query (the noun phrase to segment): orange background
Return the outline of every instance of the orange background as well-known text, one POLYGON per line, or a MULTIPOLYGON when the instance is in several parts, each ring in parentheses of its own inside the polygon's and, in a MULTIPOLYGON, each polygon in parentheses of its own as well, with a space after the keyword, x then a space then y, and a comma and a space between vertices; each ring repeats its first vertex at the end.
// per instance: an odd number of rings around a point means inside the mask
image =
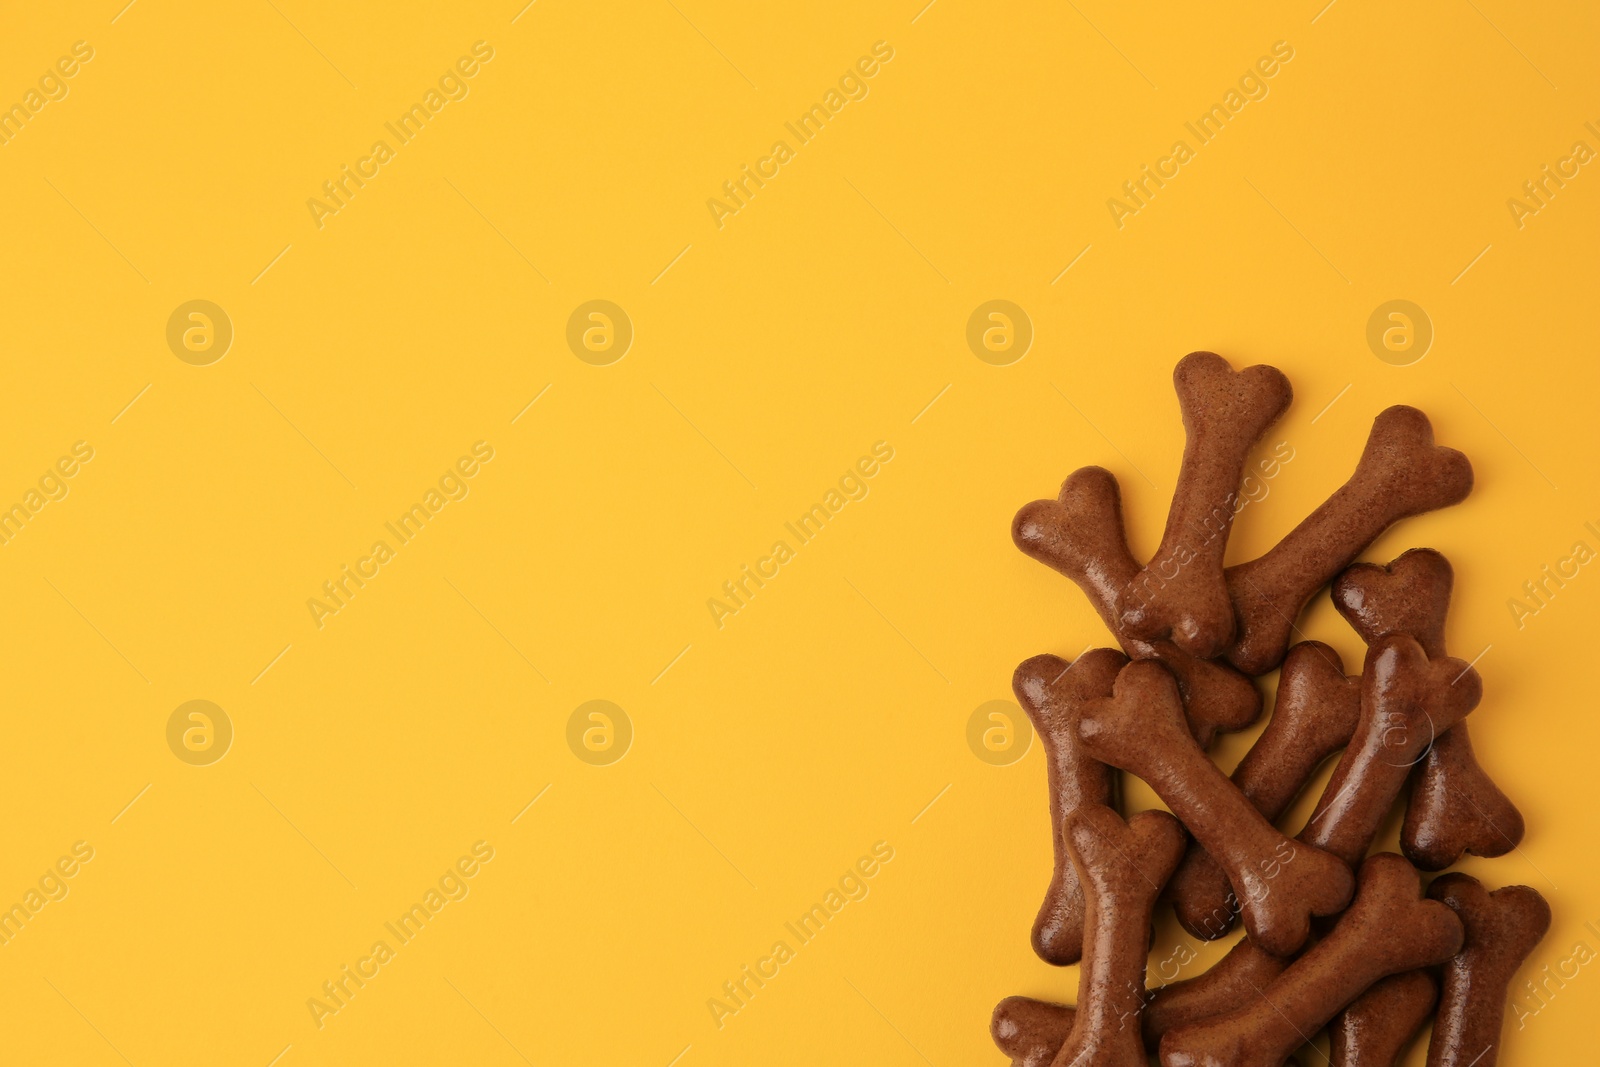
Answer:
MULTIPOLYGON (((1588 814, 1598 801, 1591 665, 1600 591, 1589 566, 1520 626, 1507 603, 1598 525, 1592 312, 1600 197, 1587 165, 1521 226, 1506 202, 1581 141, 1600 148, 1595 13, 1585 5, 1249 3, 1218 12, 1177 5, 892 3, 755 6, 706 0, 354 5, 109 0, 17 8, 0 36, 0 104, 21 100, 78 40, 94 53, 0 150, 8 251, 1 269, 0 505, 20 502, 79 440, 95 453, 0 551, 8 762, 0 784, 0 905, 21 900, 79 840, 95 853, 0 951, 0 1061, 97 1064, 616 1063, 646 1064, 1001 1063, 985 1032, 990 1007, 1009 993, 1073 1000, 1077 974, 1041 964, 1027 946, 1051 851, 1040 752, 994 767, 968 749, 967 721, 1033 653, 1072 655, 1109 637, 1079 593, 1009 544, 1010 516, 1084 463, 1119 474, 1135 552, 1154 551, 1183 446, 1170 367, 1195 348, 1283 368, 1297 399, 1274 432, 1296 455, 1234 529, 1230 561, 1259 555, 1347 476, 1377 410, 1414 403, 1474 462, 1479 485, 1467 503, 1390 531, 1367 558, 1431 544, 1457 569, 1450 650, 1478 662, 1487 694, 1472 723, 1479 756, 1528 817, 1521 850, 1465 869, 1544 892, 1557 918, 1525 976, 1600 941, 1588 814), (836 917, 720 1029, 707 1004, 880 841, 894 852, 836 917), (1106 205, 1281 41, 1294 57, 1120 229, 1106 205), (482 840, 494 857, 321 1028, 307 1004, 482 840), (481 440, 494 457, 320 629, 307 606, 481 440), (894 457, 720 629, 707 606, 881 440, 894 457), (481 40, 494 56, 319 229, 308 205, 481 40), (894 56, 720 228, 707 204, 882 41, 894 56), (1367 346, 1368 317, 1394 298, 1423 308, 1435 337, 1421 361, 1394 367, 1367 346), (968 316, 994 298, 1020 306, 1034 333, 1023 359, 995 367, 967 347, 968 316), (168 747, 167 721, 186 700, 214 702, 234 730, 224 759, 196 767, 168 747), (634 334, 622 359, 597 367, 568 348, 568 318, 596 298, 623 308, 634 334), (234 338, 220 361, 191 366, 166 341, 173 310, 201 298, 224 310, 234 338), (569 747, 569 719, 587 700, 611 701, 632 736, 621 760, 596 766, 569 747)), ((1583 968, 1508 1040, 1502 1065, 1568 1061, 1589 1047, 1600 981, 1583 968)), ((1301 627, 1358 663, 1359 643, 1320 597, 1301 627)), ((1164 921, 1153 960, 1182 937, 1164 921)), ((1228 767, 1248 734, 1217 747, 1228 767)))

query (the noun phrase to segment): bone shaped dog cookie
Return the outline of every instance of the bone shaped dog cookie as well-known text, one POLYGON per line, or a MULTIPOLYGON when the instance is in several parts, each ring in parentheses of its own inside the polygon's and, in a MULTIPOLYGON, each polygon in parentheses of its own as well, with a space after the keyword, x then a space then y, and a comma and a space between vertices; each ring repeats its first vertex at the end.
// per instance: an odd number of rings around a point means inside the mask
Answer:
POLYGON ((1157 663, 1136 660, 1119 672, 1112 697, 1090 702, 1080 711, 1079 734, 1090 755, 1144 779, 1222 867, 1239 901, 1248 934, 1263 950, 1286 957, 1299 949, 1310 933, 1310 917, 1334 914, 1347 904, 1354 886, 1350 867, 1315 847, 1292 842, 1268 822, 1242 792, 1216 767, 1186 731, 1177 689, 1171 675, 1157 663))
POLYGON ((1218 730, 1239 730, 1253 723, 1260 715, 1261 697, 1253 682, 1224 663, 1192 658, 1169 640, 1149 642, 1132 637, 1122 626, 1116 606, 1120 593, 1140 570, 1128 547, 1121 512, 1120 492, 1115 477, 1102 467, 1085 467, 1074 472, 1064 481, 1057 499, 1035 501, 1021 508, 1013 522, 1013 541, 1026 554, 1068 577, 1081 588, 1130 658, 1161 660, 1177 677, 1189 723, 1204 747, 1218 730))
MULTIPOLYGON (((1523 838, 1524 822, 1520 813, 1477 762, 1465 721, 1439 736, 1415 773, 1401 836, 1402 850, 1415 865, 1425 870, 1440 870, 1455 863, 1464 852, 1491 858, 1512 850, 1523 838)), ((1332 595, 1336 608, 1368 644, 1389 632, 1411 633, 1432 659, 1445 656, 1444 632, 1454 575, 1448 560, 1432 549, 1411 549, 1386 566, 1362 563, 1348 568, 1333 582, 1332 595)))
MULTIPOLYGON (((1360 717, 1360 677, 1345 676, 1341 659, 1332 648, 1319 642, 1304 642, 1293 647, 1284 660, 1272 716, 1263 732, 1233 772, 1231 780, 1269 822, 1275 822, 1287 809, 1324 759, 1348 744, 1360 717)), ((1179 921, 1190 934, 1208 941, 1222 936, 1234 925, 1238 903, 1220 866, 1200 844, 1193 842, 1168 888, 1179 921)))
POLYGON ((1145 1004, 1145 972, 1154 903, 1182 855, 1185 835, 1177 820, 1163 811, 1143 811, 1124 822, 1109 806, 1091 805, 1078 808, 1067 819, 1066 836, 1087 903, 1078 1002, 1071 1030, 1053 1062, 1056 1067, 1146 1067, 1139 1017, 1145 1004))
POLYGON ((1401 835, 1402 850, 1420 868, 1436 872, 1452 865, 1465 853, 1491 858, 1507 853, 1522 841, 1525 825, 1520 812, 1479 765, 1464 721, 1440 736, 1424 758, 1414 780, 1401 835))
POLYGON ((1282 661, 1295 620, 1310 597, 1353 561, 1384 529, 1403 518, 1458 503, 1472 490, 1472 466, 1462 453, 1435 444, 1431 424, 1423 413, 1408 406, 1394 406, 1378 414, 1359 462, 1350 479, 1268 552, 1255 560, 1228 568, 1226 575, 1239 630, 1226 658, 1247 675, 1261 675, 1282 661))
POLYGON ((1437 985, 1425 971, 1413 970, 1390 976, 1376 983, 1336 1017, 1330 1026, 1332 1059, 1330 1067, 1397 1067, 1405 1047, 1431 1013, 1437 998, 1437 985))
POLYGON ((1352 565, 1339 575, 1331 589, 1334 606, 1368 645, 1389 631, 1408 633, 1418 641, 1431 658, 1446 655, 1445 628, 1453 585, 1453 569, 1443 555, 1432 549, 1418 548, 1405 552, 1387 565, 1360 563, 1352 565))
POLYGON ((1293 399, 1291 386, 1281 371, 1261 364, 1235 373, 1225 359, 1210 352, 1195 352, 1180 359, 1173 374, 1187 439, 1162 541, 1153 559, 1120 591, 1117 604, 1123 628, 1136 639, 1155 640, 1168 637, 1186 653, 1203 659, 1219 655, 1233 638, 1235 626, 1233 607, 1223 575, 1223 557, 1239 497, 1238 492, 1248 452, 1293 399))
POLYGON ((1145 1009, 1142 1022, 1145 1045, 1152 1052, 1156 1050, 1162 1037, 1171 1030, 1234 1010, 1255 997, 1289 965, 1289 960, 1265 952, 1246 937, 1241 939, 1220 961, 1198 976, 1161 987, 1153 992, 1145 1009))
MULTIPOLYGON (((1232 1010, 1260 991, 1289 965, 1289 961, 1266 953, 1244 937, 1214 966, 1196 977, 1164 985, 1147 993, 1140 1024, 1145 1048, 1154 1052, 1162 1036, 1170 1029, 1232 1010)), ((1072 1007, 1015 995, 999 1002, 991 1016, 991 1035, 998 1048, 1013 1060, 1013 1067, 1044 1067, 1052 1062, 1071 1030, 1074 1014, 1072 1007)))
POLYGON ((1034 656, 1019 666, 1013 676, 1013 691, 1033 724, 1045 750, 1054 848, 1053 875, 1032 930, 1033 949, 1043 960, 1063 967, 1078 961, 1083 943, 1084 896, 1068 854, 1063 832, 1067 815, 1083 804, 1111 805, 1114 787, 1113 770, 1086 754, 1077 735, 1078 712, 1086 701, 1110 695, 1117 672, 1128 662, 1124 655, 1108 648, 1089 651, 1071 664, 1053 655, 1034 656))
POLYGON ((1430 659, 1416 640, 1406 633, 1389 633, 1369 647, 1362 677, 1361 717, 1356 730, 1299 839, 1337 856, 1353 867, 1361 862, 1411 770, 1440 732, 1450 728, 1476 706, 1481 696, 1481 680, 1471 666, 1453 658, 1430 659))
POLYGON ((1229 1013, 1171 1031, 1161 1040, 1162 1067, 1277 1067, 1290 1052, 1306 1042, 1338 1012, 1377 981, 1389 975, 1437 964, 1456 954, 1463 941, 1462 923, 1452 911, 1435 900, 1423 899, 1418 873, 1402 856, 1380 852, 1362 865, 1356 899, 1331 932, 1293 963, 1254 1000, 1229 1013))
POLYGON ((1546 933, 1552 920, 1549 906, 1538 892, 1526 886, 1508 886, 1489 893, 1476 879, 1457 872, 1436 878, 1428 895, 1452 909, 1465 927, 1465 942, 1459 953, 1445 963, 1439 1008, 1428 1052, 1427 1067, 1494 1067, 1498 1056, 1507 989, 1516 971, 1546 933))
POLYGON ((1012 1060, 1013 1067, 1049 1067, 1071 1030, 1075 1013, 1072 1007, 1027 997, 1013 996, 1000 1001, 992 1013, 990 1027, 991 1036, 998 1049, 1012 1060))

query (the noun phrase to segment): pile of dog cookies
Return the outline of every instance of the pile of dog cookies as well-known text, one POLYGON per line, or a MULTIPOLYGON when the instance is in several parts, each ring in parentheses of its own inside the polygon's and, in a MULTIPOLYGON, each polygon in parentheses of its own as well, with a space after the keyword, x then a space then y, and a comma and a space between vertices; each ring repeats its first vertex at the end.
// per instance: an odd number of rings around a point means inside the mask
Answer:
POLYGON ((1489 891, 1465 873, 1438 876, 1424 892, 1419 871, 1442 871, 1465 854, 1499 857, 1521 841, 1523 818, 1477 763, 1464 718, 1480 702, 1481 682, 1472 665, 1446 655, 1444 633, 1453 575, 1442 554, 1413 548, 1385 567, 1354 561, 1393 522, 1463 501, 1473 486, 1472 466, 1460 452, 1436 445, 1427 416, 1401 405, 1380 413, 1350 479, 1264 556, 1227 568, 1222 561, 1251 450, 1292 400, 1288 379, 1267 365, 1237 371, 1214 353, 1193 353, 1173 372, 1187 442, 1161 545, 1144 567, 1129 552, 1115 477, 1097 466, 1070 474, 1056 499, 1031 502, 1016 515, 1012 536, 1023 552, 1072 579, 1087 595, 1121 647, 1088 651, 1073 662, 1037 655, 1017 668, 1013 686, 1047 753, 1055 868, 1033 929, 1034 951, 1053 965, 1081 964, 1077 1008, 1016 996, 999 1003, 990 1026, 996 1044, 1019 1067, 1145 1067, 1156 1052, 1163 1067, 1278 1067, 1328 1027, 1334 1067, 1391 1067, 1431 1015, 1428 1067, 1494 1067, 1509 983, 1551 923, 1548 904, 1524 885, 1489 891), (1220 939, 1241 919, 1246 934, 1210 971, 1153 989, 1145 981, 1157 899, 1169 899, 1183 928, 1199 939, 1220 939), (1330 583, 1334 605, 1368 646, 1360 676, 1348 676, 1336 651, 1317 641, 1290 642, 1305 604, 1330 583), (1281 668, 1273 715, 1230 778, 1206 754, 1215 735, 1252 726, 1263 708, 1253 677, 1281 668), (1326 758, 1343 751, 1308 823, 1292 838, 1275 826, 1326 758), (1118 774, 1143 779, 1170 810, 1117 814, 1118 774), (1405 795, 1400 854, 1369 851, 1390 813, 1405 795))

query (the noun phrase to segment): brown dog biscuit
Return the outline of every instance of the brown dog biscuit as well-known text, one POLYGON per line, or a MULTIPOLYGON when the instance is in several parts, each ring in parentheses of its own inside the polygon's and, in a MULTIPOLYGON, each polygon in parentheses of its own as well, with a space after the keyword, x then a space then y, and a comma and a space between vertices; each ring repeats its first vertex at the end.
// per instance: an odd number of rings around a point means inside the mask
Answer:
POLYGON ((1209 352, 1194 352, 1181 359, 1172 374, 1186 432, 1186 443, 1162 541, 1154 557, 1119 594, 1118 602, 1121 624, 1131 636, 1144 640, 1170 639, 1185 653, 1207 659, 1222 653, 1235 634, 1234 610, 1223 575, 1223 557, 1239 499, 1238 492, 1248 452, 1290 404, 1293 389, 1278 369, 1259 364, 1237 372, 1221 357, 1209 352))
POLYGON ((1434 880, 1428 895, 1452 909, 1465 927, 1465 942, 1459 953, 1444 964, 1441 998, 1427 1057, 1428 1067, 1493 1067, 1497 1062, 1507 991, 1517 970, 1547 932, 1551 921, 1550 907, 1538 892, 1526 886, 1508 886, 1489 893, 1476 879, 1461 873, 1451 873, 1434 880))
MULTIPOLYGON (((1341 659, 1332 648, 1319 642, 1304 642, 1291 648, 1283 663, 1274 709, 1265 729, 1232 774, 1231 780, 1269 822, 1275 822, 1287 809, 1324 760, 1348 744, 1360 717, 1360 677, 1345 675, 1341 659)), ((1223 936, 1234 924, 1239 906, 1225 874, 1208 852, 1193 841, 1167 891, 1181 925, 1191 934, 1207 941, 1223 936)))
POLYGON ((1331 915, 1346 906, 1354 886, 1349 867, 1317 848, 1292 842, 1270 824, 1230 780, 1212 763, 1185 728, 1176 685, 1166 670, 1157 663, 1134 661, 1118 673, 1112 698, 1089 702, 1080 712, 1079 734, 1090 756, 1136 775, 1149 784, 1221 866, 1240 901, 1246 929, 1261 948, 1284 957, 1299 949, 1309 935, 1311 915, 1331 915))
MULTIPOLYGON (((1440 870, 1455 863, 1464 852, 1491 858, 1512 850, 1523 838, 1525 824, 1519 811, 1478 764, 1465 721, 1441 734, 1413 775, 1413 784, 1401 835, 1402 850, 1415 865, 1426 870, 1440 870)), ((1454 575, 1446 558, 1432 549, 1412 549, 1385 566, 1358 563, 1344 571, 1333 583, 1332 596, 1337 609, 1368 644, 1391 631, 1413 635, 1432 659, 1445 656, 1445 627, 1454 575)))
POLYGON ((1281 672, 1272 720, 1235 770, 1233 780, 1269 821, 1275 821, 1288 809, 1322 761, 1347 745, 1359 724, 1361 677, 1346 675, 1341 657, 1331 646, 1314 641, 1297 644, 1288 654, 1281 672))
POLYGON ((1368 645, 1389 632, 1403 632, 1415 638, 1431 658, 1446 656, 1445 627, 1453 585, 1453 569, 1444 556, 1431 548, 1410 549, 1385 566, 1360 562, 1345 569, 1332 584, 1331 593, 1334 606, 1368 645))
POLYGON ((1422 896, 1419 875, 1401 855, 1380 852, 1362 865, 1356 899, 1331 932, 1294 962, 1255 999, 1230 1013, 1170 1031, 1161 1042, 1162 1067, 1269 1067, 1280 1063, 1371 985, 1386 976, 1444 962, 1460 949, 1463 938, 1462 923, 1449 908, 1422 896))
POLYGON ((1289 965, 1289 961, 1264 951, 1247 938, 1241 938, 1228 954, 1205 972, 1195 977, 1163 986, 1153 991, 1144 1010, 1142 1028, 1146 1048, 1153 1052, 1167 1031, 1234 1010, 1255 997, 1289 965))
POLYGON ((1114 475, 1103 467, 1091 466, 1076 469, 1064 481, 1056 498, 1032 501, 1021 508, 1013 519, 1012 540, 1023 553, 1058 571, 1079 585, 1110 630, 1120 638, 1125 638, 1115 611, 1117 596, 1140 569, 1127 544, 1121 505, 1120 487, 1114 475))
POLYGON ((1437 998, 1437 984, 1424 970, 1413 970, 1390 976, 1376 983, 1336 1017, 1330 1026, 1332 1059, 1330 1067, 1397 1067, 1407 1045, 1431 1014, 1437 998))
POLYGON ((997 1004, 991 1016, 990 1033, 997 1048, 1012 1060, 1013 1067, 1049 1067, 1071 1030, 1075 1013, 1072 1007, 1026 997, 1011 995, 997 1004))
POLYGON ((1295 621, 1311 596, 1347 566, 1389 526, 1400 519, 1460 502, 1472 490, 1473 478, 1470 462, 1460 452, 1436 445, 1426 415, 1411 407, 1395 406, 1377 415, 1362 455, 1351 478, 1265 555, 1225 571, 1239 630, 1226 658, 1247 675, 1260 675, 1274 668, 1284 656, 1295 621))
POLYGON ((1185 835, 1177 820, 1163 811, 1141 811, 1125 823, 1113 809, 1099 804, 1080 807, 1068 817, 1066 835, 1077 874, 1085 889, 1087 908, 1078 1000, 1072 1029, 1053 1062, 1062 1067, 1146 1067, 1139 1017, 1146 1001, 1145 972, 1154 903, 1181 857, 1185 835))
POLYGON ((1243 730, 1259 720, 1263 704, 1261 694, 1254 682, 1220 660, 1203 660, 1186 655, 1168 640, 1150 646, 1151 656, 1141 656, 1136 653, 1143 643, 1135 643, 1136 652, 1129 657, 1133 659, 1150 659, 1162 663, 1176 678, 1182 699, 1185 717, 1202 748, 1208 748, 1217 733, 1243 730))
POLYGON ((1483 857, 1497 857, 1514 849, 1524 837, 1525 825, 1521 812, 1479 765, 1464 721, 1441 735, 1424 758, 1415 776, 1401 833, 1402 851, 1421 869, 1435 871, 1451 866, 1465 853, 1483 857))
POLYGON ((1299 840, 1336 855, 1353 867, 1361 862, 1403 786, 1412 766, 1422 757, 1439 733, 1451 727, 1476 706, 1481 696, 1481 680, 1470 665, 1450 657, 1430 660, 1416 640, 1406 633, 1389 633, 1369 647, 1362 677, 1361 720, 1299 840))
POLYGON ((1080 587, 1126 653, 1133 659, 1156 659, 1164 663, 1177 677, 1190 727, 1205 746, 1217 730, 1240 730, 1256 721, 1262 708, 1261 696, 1254 683, 1224 663, 1193 658, 1168 640, 1148 642, 1133 637, 1124 631, 1116 607, 1118 596, 1140 570, 1127 545, 1121 509, 1120 491, 1114 475, 1100 467, 1084 467, 1072 473, 1063 484, 1057 499, 1034 501, 1020 509, 1013 522, 1012 538, 1021 551, 1069 578, 1080 587))
MULTIPOLYGON (((1265 952, 1243 937, 1229 953, 1207 971, 1195 977, 1149 990, 1141 1017, 1142 1038, 1146 1048, 1154 1052, 1163 1034, 1178 1026, 1227 1012, 1254 996, 1287 967, 1290 961, 1265 952)), ((992 1012, 990 1031, 996 1046, 1018 1067, 1044 1067, 1052 1062, 1071 1031, 1074 1015, 1073 1007, 1027 997, 1013 996, 1001 1001, 992 1012)))
POLYGON ((1078 712, 1086 701, 1110 695, 1117 672, 1129 661, 1120 653, 1110 649, 1096 649, 1070 663, 1052 655, 1035 656, 1017 667, 1013 677, 1013 691, 1035 727, 1045 751, 1054 849, 1053 874, 1032 931, 1033 950, 1045 961, 1062 967, 1079 961, 1083 939, 1084 898, 1063 837, 1067 815, 1083 804, 1111 805, 1115 786, 1112 769, 1086 754, 1077 735, 1078 712))

